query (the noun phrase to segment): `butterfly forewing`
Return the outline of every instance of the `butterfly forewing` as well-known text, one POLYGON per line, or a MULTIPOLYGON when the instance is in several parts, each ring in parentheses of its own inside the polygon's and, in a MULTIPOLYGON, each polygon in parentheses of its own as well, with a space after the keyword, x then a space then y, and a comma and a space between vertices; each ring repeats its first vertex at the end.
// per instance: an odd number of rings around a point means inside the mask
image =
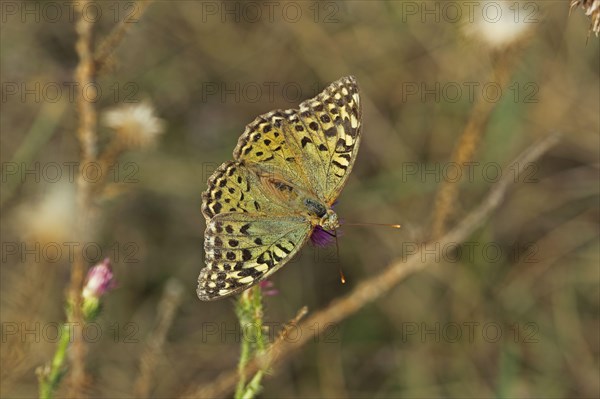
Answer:
POLYGON ((244 133, 240 138, 233 154, 235 160, 241 160, 251 163, 259 164, 263 169, 276 171, 284 176, 287 181, 301 185, 306 185, 309 181, 306 174, 306 169, 302 163, 302 151, 293 134, 289 131, 290 127, 288 121, 291 115, 297 111, 291 110, 284 111, 276 110, 260 116, 247 126, 244 133))
POLYGON ((272 111, 259 117, 247 126, 234 151, 234 158, 254 162, 280 170, 290 181, 304 186, 330 205, 334 202, 342 188, 352 168, 360 138, 360 128, 361 110, 357 84, 353 77, 345 77, 333 83, 317 96, 300 104, 299 110, 272 111))
POLYGON ((361 123, 361 108, 358 88, 353 77, 343 78, 332 84, 316 97, 300 104, 300 116, 308 126, 311 133, 312 145, 307 146, 306 151, 310 154, 318 154, 321 161, 321 180, 324 184, 321 198, 331 205, 339 195, 352 168, 359 147, 361 123))

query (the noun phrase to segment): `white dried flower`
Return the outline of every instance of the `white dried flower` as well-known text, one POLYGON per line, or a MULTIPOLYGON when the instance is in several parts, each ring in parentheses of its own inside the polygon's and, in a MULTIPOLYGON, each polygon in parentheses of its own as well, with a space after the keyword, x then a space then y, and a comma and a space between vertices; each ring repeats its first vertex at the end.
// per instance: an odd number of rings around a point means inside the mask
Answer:
POLYGON ((513 1, 493 1, 488 0, 481 2, 473 16, 472 20, 464 21, 463 30, 466 35, 483 43, 494 49, 502 50, 524 38, 533 26, 534 24, 539 22, 540 15, 536 15, 536 9, 531 9, 532 2, 528 2, 525 4, 513 1))
POLYGON ((114 130, 118 138, 125 147, 141 149, 153 145, 158 137, 164 132, 164 121, 155 116, 153 107, 148 102, 140 102, 142 103, 121 106, 105 112, 103 116, 103 123, 114 130))
POLYGON ((64 242, 69 241, 73 238, 72 234, 75 223, 75 193, 67 184, 58 184, 50 189, 47 195, 37 203, 28 204, 20 208, 17 217, 17 225, 25 240, 36 242, 42 245, 53 242, 64 242))

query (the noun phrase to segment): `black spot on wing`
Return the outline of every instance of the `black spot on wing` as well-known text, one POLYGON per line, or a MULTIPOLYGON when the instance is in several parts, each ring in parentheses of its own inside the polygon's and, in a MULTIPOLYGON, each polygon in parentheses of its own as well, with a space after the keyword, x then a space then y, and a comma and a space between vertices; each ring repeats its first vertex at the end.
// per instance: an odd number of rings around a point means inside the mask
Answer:
POLYGON ((337 129, 334 127, 332 127, 324 131, 325 136, 330 137, 335 137, 337 134, 337 129))
POLYGON ((251 251, 247 249, 243 249, 242 252, 242 260, 245 261, 249 261, 252 257, 251 251))
POLYGON ((333 159, 332 164, 342 169, 346 170, 347 168, 347 166, 340 163, 336 160, 334 160, 333 159))
POLYGON ((280 244, 276 244, 277 249, 278 248, 287 254, 288 254, 292 251, 290 250, 289 249, 285 247, 280 244))

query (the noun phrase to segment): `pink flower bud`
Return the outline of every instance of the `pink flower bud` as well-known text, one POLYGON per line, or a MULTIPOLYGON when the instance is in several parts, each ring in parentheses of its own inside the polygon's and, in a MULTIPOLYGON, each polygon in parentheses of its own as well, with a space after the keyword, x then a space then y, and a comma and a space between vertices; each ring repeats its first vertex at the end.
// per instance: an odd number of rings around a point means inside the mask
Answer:
POLYGON ((264 280, 259 283, 260 288, 264 296, 273 296, 278 295, 279 291, 278 290, 274 288, 274 284, 270 281, 268 280, 264 280))
POLYGON ((105 258, 104 260, 90 269, 88 273, 82 295, 84 299, 99 298, 107 292, 115 287, 114 277, 111 269, 110 258, 105 258))

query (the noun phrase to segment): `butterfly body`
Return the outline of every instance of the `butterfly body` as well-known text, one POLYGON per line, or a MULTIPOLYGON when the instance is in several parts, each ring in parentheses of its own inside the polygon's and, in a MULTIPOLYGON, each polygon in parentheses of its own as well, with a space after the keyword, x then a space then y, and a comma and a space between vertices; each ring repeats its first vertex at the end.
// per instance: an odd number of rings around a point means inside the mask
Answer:
POLYGON ((276 179, 269 179, 266 187, 272 186, 273 197, 280 197, 290 210, 306 218, 313 227, 320 226, 327 230, 333 230, 339 227, 337 216, 333 210, 313 193, 298 187, 295 187, 290 183, 276 179))
POLYGON ((206 266, 200 273, 197 292, 201 300, 213 300, 241 292, 272 274, 292 258, 304 244, 317 226, 330 232, 340 226, 337 215, 331 208, 343 186, 355 160, 360 136, 360 104, 357 85, 353 77, 345 77, 333 83, 316 97, 301 103, 298 110, 273 111, 260 116, 247 126, 234 151, 234 161, 229 161, 220 166, 209 179, 208 190, 203 193, 202 211, 207 222, 204 245, 206 266))

